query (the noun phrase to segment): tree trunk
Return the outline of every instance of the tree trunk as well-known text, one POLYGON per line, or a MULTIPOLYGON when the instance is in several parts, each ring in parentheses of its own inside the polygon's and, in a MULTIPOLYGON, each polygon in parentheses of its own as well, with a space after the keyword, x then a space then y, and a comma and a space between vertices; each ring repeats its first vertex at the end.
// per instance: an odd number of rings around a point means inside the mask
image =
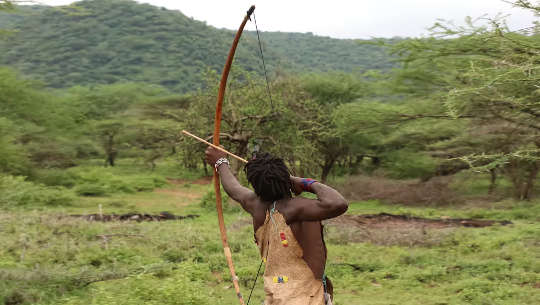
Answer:
POLYGON ((364 155, 358 155, 355 157, 351 156, 349 160, 350 160, 350 173, 354 175, 359 173, 360 165, 364 157, 364 155))
POLYGON ((114 167, 115 163, 115 159, 116 153, 114 152, 112 152, 107 155, 107 162, 109 166, 114 167))
POLYGON ((114 136, 113 134, 109 134, 106 141, 105 145, 106 161, 105 166, 110 165, 108 166, 114 167, 117 154, 117 151, 114 146, 114 136))
MULTIPOLYGON (((235 152, 235 154, 241 157, 243 157, 247 155, 248 149, 248 141, 236 141, 236 142, 238 146, 235 152)), ((241 162, 233 158, 232 157, 231 164, 231 169, 232 169, 235 176, 238 177, 238 175, 241 169, 244 165, 245 164, 241 162)))
POLYGON ((492 194, 494 191, 496 187, 496 183, 497 175, 496 168, 492 168, 491 170, 490 168, 490 174, 491 178, 490 179, 490 183, 489 187, 488 194, 492 194))
POLYGON ((529 172, 526 178, 526 180, 523 187, 521 197, 522 200, 530 200, 532 197, 532 191, 534 187, 534 183, 536 179, 539 169, 538 162, 533 162, 529 168, 529 172))
POLYGON ((333 167, 335 163, 336 159, 333 157, 325 157, 325 161, 322 167, 321 182, 324 183, 326 182, 327 178, 333 167))
POLYGON ((204 170, 205 176, 209 176, 207 163, 203 157, 202 161, 204 170))
POLYGON ((516 199, 523 200, 529 200, 532 196, 532 192, 537 175, 540 168, 538 162, 515 161, 511 161, 507 167, 507 172, 514 186, 514 192, 516 199))

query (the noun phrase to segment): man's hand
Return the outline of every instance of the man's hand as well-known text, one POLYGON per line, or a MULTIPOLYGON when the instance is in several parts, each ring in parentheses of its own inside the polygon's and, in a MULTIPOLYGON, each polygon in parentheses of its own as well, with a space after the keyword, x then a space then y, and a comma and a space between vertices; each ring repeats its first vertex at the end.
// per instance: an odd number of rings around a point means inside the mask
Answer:
POLYGON ((302 193, 303 191, 302 182, 302 178, 293 176, 290 177, 291 181, 292 187, 291 191, 296 195, 298 195, 302 193))
POLYGON ((217 160, 221 158, 225 158, 227 155, 227 154, 217 149, 210 146, 206 149, 205 153, 206 161, 209 165, 214 166, 217 160))

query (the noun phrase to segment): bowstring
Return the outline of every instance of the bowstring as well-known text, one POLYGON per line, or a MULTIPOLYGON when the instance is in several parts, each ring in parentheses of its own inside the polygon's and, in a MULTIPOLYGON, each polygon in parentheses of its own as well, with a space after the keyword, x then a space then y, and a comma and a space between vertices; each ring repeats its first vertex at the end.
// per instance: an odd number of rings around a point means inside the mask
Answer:
MULTIPOLYGON (((264 72, 266 87, 270 102, 272 110, 272 112, 275 112, 275 110, 269 83, 267 70, 266 68, 263 50, 259 32, 257 24, 256 19, 255 13, 253 11, 253 20, 255 25, 257 37, 258 44, 262 63, 262 67, 264 72)), ((248 299, 247 305, 249 305, 252 295, 253 292, 257 282, 263 264, 263 260, 262 259, 258 268, 257 273, 252 286, 248 299)), ((252 88, 253 90, 253 85, 252 88)), ((268 256, 268 251, 267 254, 268 256)))
POLYGON ((260 54, 261 59, 262 61, 262 65, 264 73, 267 91, 270 101, 272 109, 272 112, 274 112, 274 105, 271 92, 269 83, 267 70, 266 68, 263 50, 259 32, 256 20, 255 11, 253 14, 253 18, 256 30, 257 37, 260 54))
POLYGON ((251 289, 248 299, 247 305, 249 305, 251 300, 252 294, 256 285, 257 281, 258 278, 263 264, 263 260, 261 260, 256 276, 251 289))

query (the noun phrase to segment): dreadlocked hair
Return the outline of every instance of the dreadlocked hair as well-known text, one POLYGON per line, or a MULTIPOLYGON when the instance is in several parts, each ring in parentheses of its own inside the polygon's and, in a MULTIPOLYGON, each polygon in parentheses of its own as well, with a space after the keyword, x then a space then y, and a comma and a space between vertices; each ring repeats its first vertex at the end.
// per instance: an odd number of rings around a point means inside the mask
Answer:
POLYGON ((292 184, 290 178, 290 174, 289 170, 282 159, 273 156, 268 153, 259 153, 256 157, 248 162, 244 168, 249 182, 253 187, 256 194, 265 202, 273 202, 285 198, 292 198, 291 192, 292 184))

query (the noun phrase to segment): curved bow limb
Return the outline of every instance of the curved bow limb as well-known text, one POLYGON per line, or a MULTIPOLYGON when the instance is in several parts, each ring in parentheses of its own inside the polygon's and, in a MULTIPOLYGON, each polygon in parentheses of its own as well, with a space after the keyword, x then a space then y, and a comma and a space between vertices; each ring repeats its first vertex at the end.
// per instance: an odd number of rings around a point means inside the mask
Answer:
MULTIPOLYGON (((219 140, 222 112, 222 106, 229 73, 237 46, 245 25, 249 19, 255 8, 255 5, 251 6, 243 20, 236 34, 231 48, 228 55, 223 71, 217 98, 213 139, 213 144, 219 147, 219 140)), ((216 207, 224 253, 226 258, 231 275, 234 287, 241 305, 245 304, 242 296, 240 292, 240 288, 238 282, 238 278, 235 271, 230 248, 228 244, 227 235, 223 216, 222 199, 220 189, 220 180, 218 172, 214 170, 214 186, 216 198, 216 207)))

